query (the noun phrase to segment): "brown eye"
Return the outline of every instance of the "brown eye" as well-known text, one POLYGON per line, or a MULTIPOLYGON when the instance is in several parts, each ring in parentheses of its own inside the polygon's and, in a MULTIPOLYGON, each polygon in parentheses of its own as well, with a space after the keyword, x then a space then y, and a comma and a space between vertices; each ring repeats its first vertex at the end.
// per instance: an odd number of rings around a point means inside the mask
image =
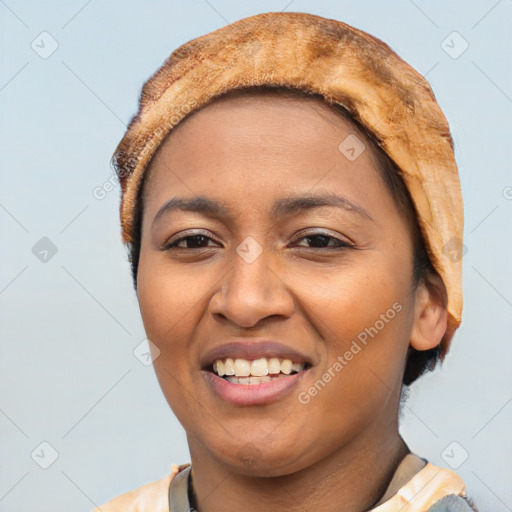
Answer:
POLYGON ((308 244, 312 244, 305 247, 315 249, 342 249, 351 247, 351 245, 335 237, 321 233, 314 233, 304 236, 298 240, 305 240, 308 244))
POLYGON ((165 246, 164 250, 169 250, 174 248, 183 249, 199 249, 203 248, 208 247, 208 241, 214 241, 210 237, 200 234, 184 237, 183 237, 165 246))

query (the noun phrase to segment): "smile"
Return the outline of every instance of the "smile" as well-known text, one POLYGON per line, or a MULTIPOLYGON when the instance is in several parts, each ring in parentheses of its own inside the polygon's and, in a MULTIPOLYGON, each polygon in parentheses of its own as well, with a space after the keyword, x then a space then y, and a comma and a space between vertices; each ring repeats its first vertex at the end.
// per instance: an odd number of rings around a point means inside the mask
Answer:
POLYGON ((235 359, 232 358, 218 359, 212 364, 212 371, 232 384, 247 385, 256 385, 269 382, 274 379, 282 378, 287 375, 295 374, 301 372, 305 367, 306 363, 302 362, 293 362, 289 359, 281 359, 274 357, 272 358, 260 358, 253 360, 243 359, 239 358, 235 359))
POLYGON ((252 360, 227 358, 215 360, 211 367, 202 372, 206 379, 208 386, 214 393, 218 397, 237 406, 262 405, 275 402, 292 392, 309 372, 311 365, 306 362, 293 362, 289 359, 273 358, 261 358, 252 360))
POLYGON ((255 338, 233 340, 221 345, 217 345, 204 352, 199 361, 199 366, 207 387, 217 399, 237 405, 259 405, 274 402, 291 393, 310 372, 316 360, 299 348, 300 344, 293 346, 274 340, 255 338))

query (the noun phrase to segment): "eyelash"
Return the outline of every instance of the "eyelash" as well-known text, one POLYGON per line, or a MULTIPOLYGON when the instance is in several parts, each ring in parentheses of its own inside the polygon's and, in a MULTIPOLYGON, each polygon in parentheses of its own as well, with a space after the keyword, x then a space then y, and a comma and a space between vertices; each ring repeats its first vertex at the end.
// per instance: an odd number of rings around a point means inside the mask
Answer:
MULTIPOLYGON (((337 251, 355 247, 352 245, 338 238, 323 232, 311 232, 297 239, 296 242, 301 241, 308 238, 323 237, 330 240, 334 240, 339 244, 336 246, 318 248, 301 246, 301 247, 318 251, 330 251, 334 250, 337 251)), ((178 247, 177 245, 182 242, 196 237, 200 237, 214 241, 211 237, 200 233, 196 234, 187 236, 178 239, 171 243, 167 244, 163 247, 163 250, 168 251, 176 249, 180 249, 196 251, 201 250, 208 249, 212 247, 189 248, 185 247, 178 247)))

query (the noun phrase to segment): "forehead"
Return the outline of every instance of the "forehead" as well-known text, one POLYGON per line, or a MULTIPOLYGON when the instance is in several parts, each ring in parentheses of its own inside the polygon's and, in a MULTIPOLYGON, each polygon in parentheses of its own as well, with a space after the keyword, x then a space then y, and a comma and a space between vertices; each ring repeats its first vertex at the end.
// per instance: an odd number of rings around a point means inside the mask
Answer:
POLYGON ((295 178, 300 179, 299 167, 306 166, 319 172, 327 170, 326 163, 358 169, 372 170, 375 175, 379 165, 372 142, 347 115, 342 115, 335 107, 316 97, 298 96, 296 92, 280 91, 249 92, 242 90, 230 92, 195 111, 178 124, 160 146, 150 164, 145 181, 153 180, 153 176, 169 174, 169 168, 176 169, 207 162, 209 168, 237 159, 242 165, 248 158, 250 167, 256 167, 266 160, 270 165, 287 160, 296 170, 295 178))
POLYGON ((320 100, 313 98, 282 97, 271 94, 244 95, 220 98, 189 116, 173 130, 158 150, 152 161, 144 187, 144 209, 152 219, 161 206, 174 196, 191 198, 195 196, 210 197, 225 203, 230 203, 235 216, 257 206, 271 216, 277 200, 281 197, 306 194, 340 193, 365 210, 375 219, 397 209, 384 182, 375 153, 367 138, 356 125, 320 100), (347 154, 346 150, 351 148, 355 151, 347 154))
MULTIPOLYGON (((233 90, 219 96, 190 114, 176 126, 173 131, 175 135, 184 130, 187 125, 196 128, 198 123, 207 123, 214 118, 218 119, 230 117, 233 121, 239 120, 243 122, 247 131, 250 132, 251 127, 262 129, 270 122, 276 123, 276 119, 269 119, 268 116, 274 113, 286 124, 286 119, 293 118, 298 122, 294 125, 288 125, 286 131, 290 133, 302 126, 318 130, 320 121, 323 125, 326 132, 330 126, 332 131, 337 132, 349 130, 363 139, 367 138, 352 119, 346 110, 335 104, 330 104, 319 95, 303 93, 296 90, 287 90, 283 88, 255 90, 250 87, 246 89, 233 90)), ((273 127, 268 125, 269 131, 273 127)))

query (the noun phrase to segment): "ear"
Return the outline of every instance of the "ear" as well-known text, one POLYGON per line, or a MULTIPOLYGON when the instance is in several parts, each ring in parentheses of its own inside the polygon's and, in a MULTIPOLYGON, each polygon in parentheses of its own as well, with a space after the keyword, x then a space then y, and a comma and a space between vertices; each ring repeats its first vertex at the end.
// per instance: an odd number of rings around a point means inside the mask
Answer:
POLYGON ((448 315, 447 308, 447 294, 445 286, 440 276, 436 272, 429 271, 424 278, 422 278, 418 284, 415 296, 415 317, 410 339, 410 346, 417 350, 421 351, 431 349, 437 346, 441 341, 445 333, 447 326, 448 315))

